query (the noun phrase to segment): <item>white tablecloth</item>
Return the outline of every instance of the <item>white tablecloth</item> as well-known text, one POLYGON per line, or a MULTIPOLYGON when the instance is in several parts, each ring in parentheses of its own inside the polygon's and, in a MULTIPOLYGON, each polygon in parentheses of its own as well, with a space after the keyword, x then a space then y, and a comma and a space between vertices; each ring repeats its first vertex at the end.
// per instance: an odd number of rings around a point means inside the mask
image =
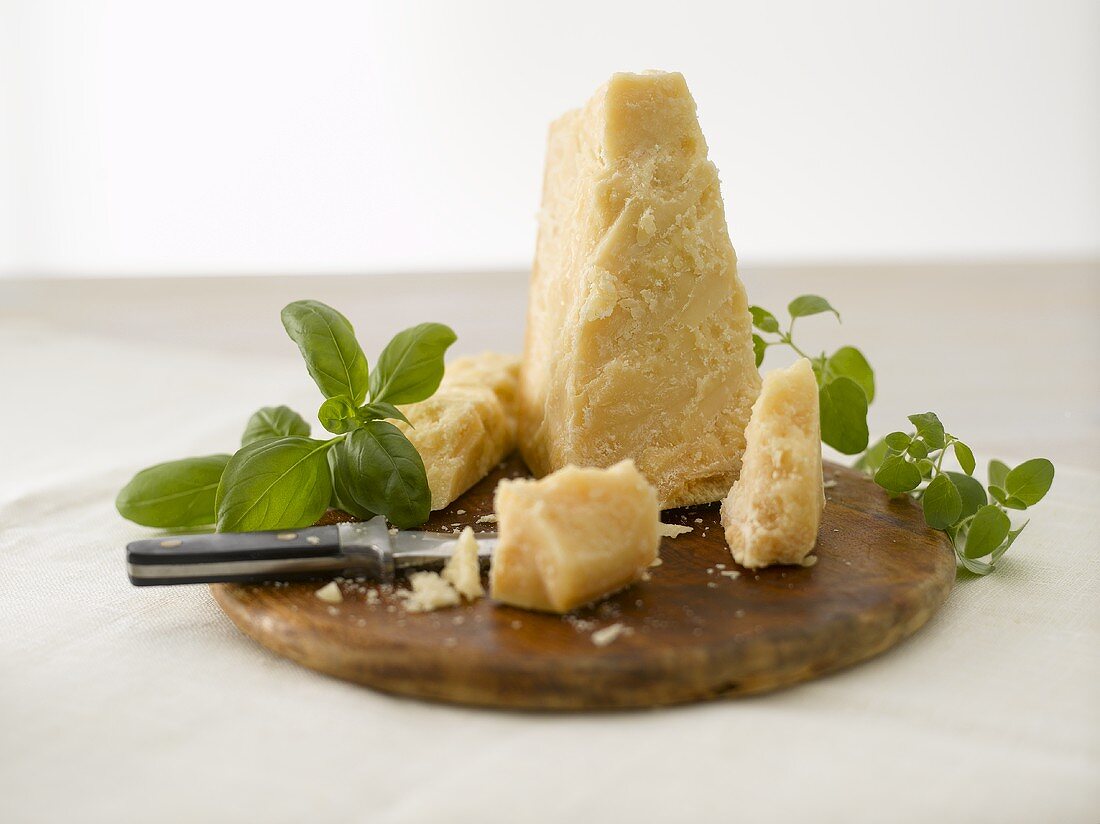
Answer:
POLYGON ((428 318, 450 322, 460 334, 459 352, 520 347, 525 276, 512 274, 299 279, 1 283, 0 291, 0 822, 415 821, 860 821, 1093 822, 1100 820, 1100 352, 1100 266, 749 270, 751 299, 775 309, 803 290, 826 294, 845 314, 843 328, 821 318, 800 323, 809 341, 860 344, 880 372, 871 428, 881 432, 904 425, 904 414, 932 408, 985 459, 1049 455, 1059 466, 1055 485, 999 571, 986 579, 960 581, 942 611, 915 637, 880 658, 839 674, 771 695, 656 711, 574 715, 525 714, 454 708, 381 695, 301 669, 240 636, 202 587, 134 590, 123 575, 122 546, 149 532, 119 519, 112 496, 134 470, 154 461, 233 448, 245 419, 257 406, 288 401, 308 417, 319 401, 276 317, 282 303, 301 296, 330 301, 351 316, 371 357, 396 329, 428 318))

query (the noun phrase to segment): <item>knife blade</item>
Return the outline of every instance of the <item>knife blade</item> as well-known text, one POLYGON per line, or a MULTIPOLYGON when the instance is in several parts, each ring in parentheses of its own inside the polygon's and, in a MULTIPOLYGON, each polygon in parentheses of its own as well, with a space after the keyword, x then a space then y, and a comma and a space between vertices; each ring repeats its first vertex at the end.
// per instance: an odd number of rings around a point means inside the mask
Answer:
MULTIPOLYGON (((244 533, 222 533, 167 536, 130 542, 126 548, 127 573, 132 584, 140 586, 230 582, 246 583, 299 580, 343 575, 391 584, 399 571, 441 567, 452 555, 457 534, 404 530, 391 532, 383 516, 366 521, 300 529, 244 533)), ((483 563, 489 559, 496 544, 496 532, 478 533, 479 557, 483 563)))

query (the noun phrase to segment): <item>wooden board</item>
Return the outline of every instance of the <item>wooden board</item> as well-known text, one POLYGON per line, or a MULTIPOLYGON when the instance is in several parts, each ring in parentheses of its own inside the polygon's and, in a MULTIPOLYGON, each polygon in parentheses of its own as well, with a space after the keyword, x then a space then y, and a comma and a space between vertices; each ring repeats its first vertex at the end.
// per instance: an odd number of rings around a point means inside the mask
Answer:
MULTIPOLYGON (((216 601, 242 631, 270 649, 315 670, 392 693, 470 705, 559 710, 655 706, 761 692, 804 681, 866 659, 888 649, 921 627, 948 595, 955 576, 954 554, 942 533, 926 529, 919 509, 907 500, 893 500, 859 472, 826 463, 827 503, 812 567, 775 567, 751 573, 733 563, 718 522, 718 504, 664 512, 665 521, 693 526, 693 532, 662 541, 660 565, 651 570, 650 578, 597 605, 565 617, 534 613, 493 604, 488 600, 427 614, 406 614, 397 595, 384 592, 375 604, 368 603, 367 586, 345 583, 345 602, 335 608, 313 596, 318 584, 212 586, 216 601), (620 622, 628 631, 602 648, 592 641, 592 631, 620 622), (720 574, 738 570, 737 578, 720 574)), ((476 519, 492 512, 492 491, 500 477, 526 474, 521 462, 513 460, 433 518, 426 528, 436 531, 469 524, 482 531, 495 528, 476 519)))

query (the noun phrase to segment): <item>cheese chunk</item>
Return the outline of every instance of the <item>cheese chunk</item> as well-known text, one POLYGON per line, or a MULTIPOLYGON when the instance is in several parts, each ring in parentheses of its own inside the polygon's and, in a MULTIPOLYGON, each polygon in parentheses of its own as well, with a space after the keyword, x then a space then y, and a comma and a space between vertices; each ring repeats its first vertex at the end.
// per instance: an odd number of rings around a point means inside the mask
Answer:
POLYGON ((747 444, 741 476, 721 506, 721 517, 727 541, 735 561, 750 569, 776 564, 801 564, 815 545, 824 504, 818 388, 810 362, 804 358, 787 368, 770 372, 765 376, 762 391, 752 410, 752 416, 746 432, 747 444))
POLYGON ((400 407, 410 423, 395 422, 416 448, 424 463, 432 498, 432 510, 442 509, 489 473, 491 469, 515 449, 516 425, 515 385, 518 373, 518 357, 487 353, 479 356, 462 358, 447 366, 440 388, 428 400, 400 407))
POLYGON ((410 612, 429 612, 459 604, 461 600, 459 593, 446 581, 439 574, 434 572, 423 571, 414 573, 409 577, 410 591, 401 591, 401 595, 405 600, 405 609, 410 612))
POLYGON ((629 457, 657 489, 661 509, 720 500, 737 477, 744 448, 744 429, 760 385, 752 348, 750 315, 726 226, 717 173, 697 121, 694 102, 680 73, 615 74, 582 109, 565 113, 550 129, 536 255, 531 279, 525 349, 520 378, 520 449, 529 468, 539 477, 569 464, 605 467, 629 457))
POLYGON ((629 460, 606 469, 566 467, 540 480, 501 480, 495 495, 495 508, 498 519, 499 539, 491 567, 490 592, 494 599, 519 607, 562 613, 596 600, 637 580, 657 557, 660 540, 658 533, 659 513, 655 491, 629 460))
POLYGON ((466 527, 457 542, 451 557, 447 562, 442 572, 442 578, 446 581, 462 596, 467 600, 475 600, 485 595, 481 579, 477 540, 471 527, 466 527))

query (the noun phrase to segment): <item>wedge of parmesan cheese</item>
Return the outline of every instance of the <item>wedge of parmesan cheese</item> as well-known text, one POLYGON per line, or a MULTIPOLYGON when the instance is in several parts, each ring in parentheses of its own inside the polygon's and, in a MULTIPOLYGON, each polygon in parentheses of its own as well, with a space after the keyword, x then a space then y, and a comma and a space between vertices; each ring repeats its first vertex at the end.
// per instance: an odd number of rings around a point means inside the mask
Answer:
POLYGON ((464 598, 470 601, 478 599, 485 594, 481 579, 477 540, 471 527, 465 527, 457 541, 452 556, 447 562, 442 572, 442 578, 446 581, 464 598))
POLYGON ((825 502, 823 487, 818 387, 810 362, 804 358, 791 366, 767 373, 746 432, 747 444, 741 477, 732 487, 722 505, 721 516, 727 542, 736 561, 749 569, 776 564, 800 564, 814 547, 825 502))
POLYGON ((497 464, 515 449, 516 421, 515 387, 518 379, 519 358, 487 352, 483 355, 461 358, 447 366, 440 388, 428 400, 400 407, 410 423, 395 422, 416 448, 424 463, 432 498, 432 510, 442 509, 485 476, 497 464))
POLYGON ((745 427, 760 384, 752 347, 750 317, 726 224, 716 168, 710 163, 692 98, 680 73, 615 74, 582 109, 566 113, 550 128, 536 256, 531 279, 525 350, 519 389, 519 444, 526 463, 537 477, 569 465, 606 467, 629 457, 657 489, 661 509, 717 501, 725 495, 740 469, 745 427))
POLYGON ((566 467, 540 480, 522 479, 500 481, 495 494, 499 539, 493 558, 490 577, 490 594, 497 600, 523 608, 563 613, 619 590, 640 578, 657 557, 660 540, 658 532, 659 515, 656 492, 631 461, 623 461, 608 469, 566 467))

